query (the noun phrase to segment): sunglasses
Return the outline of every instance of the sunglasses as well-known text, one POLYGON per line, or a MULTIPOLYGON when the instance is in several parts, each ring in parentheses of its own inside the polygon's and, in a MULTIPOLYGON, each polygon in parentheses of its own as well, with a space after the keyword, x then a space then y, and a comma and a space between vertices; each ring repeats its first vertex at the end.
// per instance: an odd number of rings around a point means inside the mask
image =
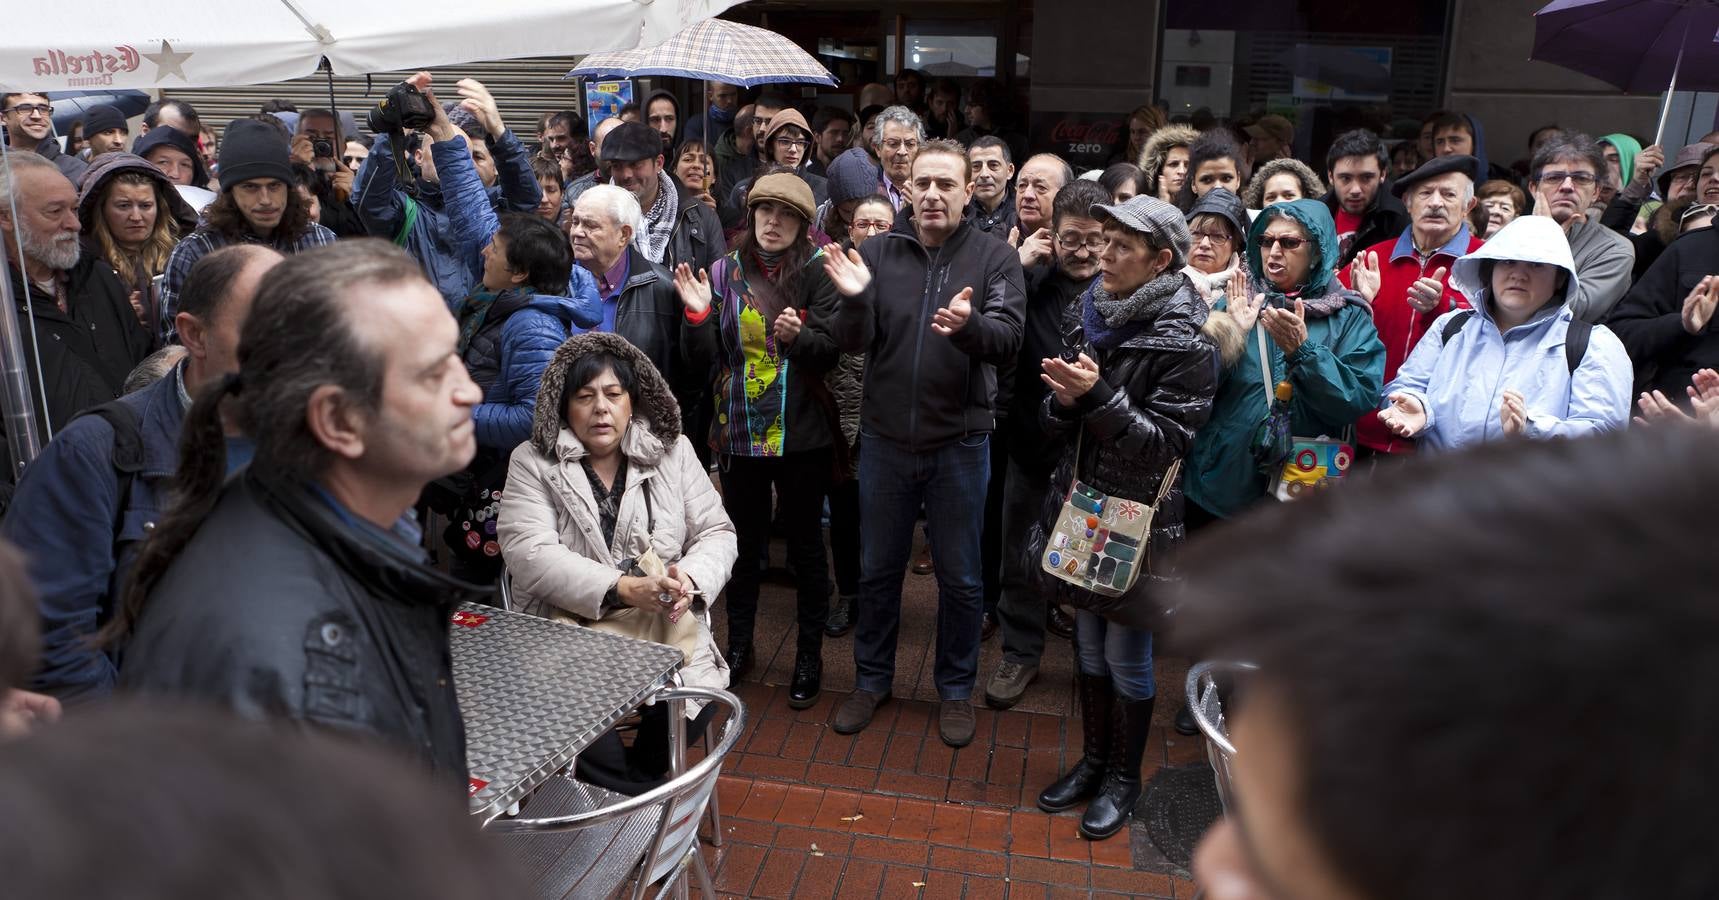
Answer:
POLYGON ((1306 238, 1291 236, 1276 236, 1264 235, 1258 240, 1261 252, 1268 251, 1275 245, 1280 247, 1286 252, 1294 252, 1309 242, 1306 238))

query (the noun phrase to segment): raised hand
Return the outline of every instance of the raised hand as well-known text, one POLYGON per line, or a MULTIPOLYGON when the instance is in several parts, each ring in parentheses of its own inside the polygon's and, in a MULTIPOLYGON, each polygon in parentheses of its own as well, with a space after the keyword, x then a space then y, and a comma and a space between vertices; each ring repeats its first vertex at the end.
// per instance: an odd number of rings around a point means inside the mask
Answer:
POLYGON ((1682 308, 1682 321, 1685 331, 1692 335, 1700 335, 1704 333, 1712 318, 1716 305, 1719 305, 1719 275, 1710 275, 1701 279, 1686 298, 1682 308))
POLYGON ((343 201, 350 199, 355 176, 353 170, 342 161, 337 159, 335 163, 335 167, 330 176, 331 184, 336 198, 343 201))
POLYGON ((1518 391, 1507 389, 1503 392, 1501 407, 1501 424, 1504 435, 1508 437, 1519 436, 1524 433, 1527 414, 1525 399, 1518 391))
POLYGON ((1372 303, 1381 287, 1382 275, 1377 253, 1370 251, 1356 256, 1351 265, 1351 285, 1367 302, 1372 303))
POLYGON ((290 147, 290 161, 308 166, 313 164, 315 160, 313 143, 310 137, 304 134, 293 136, 290 147))
POLYGON ((803 322, 799 311, 790 306, 785 308, 776 318, 773 325, 773 331, 775 339, 779 345, 785 346, 791 344, 802 330, 803 322))
POLYGON ((1020 243, 1020 231, 1018 226, 1012 226, 1006 238, 1010 246, 1018 248, 1020 243))
POLYGON ((1058 404, 1066 408, 1072 408, 1078 399, 1086 394, 1099 378, 1098 365, 1086 354, 1082 352, 1073 365, 1059 358, 1045 358, 1041 360, 1041 379, 1051 390, 1058 404))
POLYGON ((703 313, 709 308, 712 301, 712 291, 707 272, 700 269, 695 276, 690 266, 681 262, 674 271, 675 288, 684 307, 695 316, 703 313))
POLYGON ((1719 372, 1709 368, 1700 370, 1694 375, 1691 386, 1687 389, 1691 402, 1691 406, 1698 417, 1703 418, 1710 424, 1719 426, 1719 372))
POLYGON ((461 98, 460 107, 474 114, 492 139, 499 138, 506 126, 503 121, 496 102, 489 90, 480 81, 468 78, 456 82, 456 89, 461 98))
MULTIPOLYGON (((1040 228, 1021 242, 1018 251, 1019 258, 1023 267, 1029 267, 1044 262, 1052 257, 1052 239, 1051 232, 1046 228, 1040 228)), ((1018 230, 1012 230, 1012 234, 1018 234, 1018 230)))
POLYGON ((972 288, 968 287, 957 293, 946 307, 938 309, 933 316, 931 327, 934 333, 947 337, 961 330, 970 318, 971 306, 972 288))
POLYGON ((1656 143, 1641 150, 1634 159, 1634 173, 1620 173, 1628 177, 1633 182, 1650 182, 1664 163, 1664 152, 1662 147, 1656 143))
POLYGON ((1428 276, 1417 279, 1410 287, 1407 293, 1407 299, 1410 305, 1420 313, 1429 313, 1435 310, 1443 298, 1444 280, 1448 270, 1441 266, 1428 276))
POLYGON ((432 110, 432 122, 424 129, 434 142, 444 142, 456 136, 456 132, 431 87, 433 78, 429 71, 419 71, 405 81, 420 90, 428 101, 432 110))
POLYGON ((857 249, 851 248, 844 253, 838 246, 832 243, 825 248, 824 261, 825 271, 838 292, 845 296, 852 297, 860 295, 869 285, 872 279, 871 273, 863 261, 857 249))
POLYGON ((1420 401, 1413 397, 1399 392, 1389 395, 1391 406, 1377 413, 1379 420, 1396 436, 1404 438, 1413 438, 1425 429, 1427 422, 1426 412, 1420 401))
POLYGON ((1265 297, 1263 293, 1254 294, 1251 298, 1246 294, 1245 289, 1241 292, 1229 295, 1226 300, 1226 307, 1232 318, 1243 331, 1251 331, 1260 316, 1260 311, 1265 307, 1265 297))
POLYGON ((1268 333, 1284 355, 1288 356, 1296 352, 1307 339, 1308 333, 1306 322, 1304 301, 1297 299, 1293 311, 1267 307, 1258 314, 1268 333))

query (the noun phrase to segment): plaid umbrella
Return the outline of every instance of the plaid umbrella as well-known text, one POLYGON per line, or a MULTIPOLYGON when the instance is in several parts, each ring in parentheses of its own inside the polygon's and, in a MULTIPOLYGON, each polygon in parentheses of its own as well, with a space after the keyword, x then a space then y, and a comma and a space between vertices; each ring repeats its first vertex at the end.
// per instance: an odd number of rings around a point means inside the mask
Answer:
POLYGON ((815 58, 781 35, 771 31, 726 20, 707 19, 684 29, 663 43, 650 47, 590 54, 566 76, 603 77, 676 76, 752 87, 770 83, 810 83, 834 86, 838 82, 815 58))

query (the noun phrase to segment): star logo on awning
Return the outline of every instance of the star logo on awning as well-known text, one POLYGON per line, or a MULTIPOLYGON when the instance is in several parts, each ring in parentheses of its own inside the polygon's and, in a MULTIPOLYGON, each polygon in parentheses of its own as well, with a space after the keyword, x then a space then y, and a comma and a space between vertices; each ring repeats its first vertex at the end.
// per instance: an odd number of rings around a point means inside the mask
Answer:
POLYGON ((139 54, 157 66, 157 73, 154 81, 158 83, 170 74, 175 75, 183 81, 188 81, 182 67, 187 59, 194 54, 190 52, 175 52, 168 41, 162 39, 160 52, 139 54))

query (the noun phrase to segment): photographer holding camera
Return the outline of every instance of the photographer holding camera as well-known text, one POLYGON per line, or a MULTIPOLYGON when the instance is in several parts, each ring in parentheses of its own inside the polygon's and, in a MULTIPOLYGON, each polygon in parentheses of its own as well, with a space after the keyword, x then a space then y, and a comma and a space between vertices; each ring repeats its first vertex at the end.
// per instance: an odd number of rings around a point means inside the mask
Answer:
MULTIPOLYGON (((505 126, 492 96, 480 82, 465 78, 455 85, 461 99, 456 108, 469 113, 487 134, 462 134, 430 90, 431 74, 420 72, 394 88, 368 118, 376 137, 372 152, 358 172, 353 202, 369 234, 393 241, 414 256, 452 309, 458 306, 482 279, 481 252, 500 227, 496 203, 509 211, 532 212, 542 198, 524 146, 505 126), (414 175, 407 159, 417 162, 418 174, 414 175)), ((569 285, 569 296, 595 296, 595 281, 569 285)))
POLYGON ((300 114, 296 133, 291 144, 293 162, 309 166, 321 175, 314 192, 320 207, 319 222, 340 237, 359 237, 368 235, 362 220, 350 202, 354 177, 354 171, 340 160, 337 148, 344 148, 344 138, 339 134, 338 118, 328 109, 309 109, 300 114))

